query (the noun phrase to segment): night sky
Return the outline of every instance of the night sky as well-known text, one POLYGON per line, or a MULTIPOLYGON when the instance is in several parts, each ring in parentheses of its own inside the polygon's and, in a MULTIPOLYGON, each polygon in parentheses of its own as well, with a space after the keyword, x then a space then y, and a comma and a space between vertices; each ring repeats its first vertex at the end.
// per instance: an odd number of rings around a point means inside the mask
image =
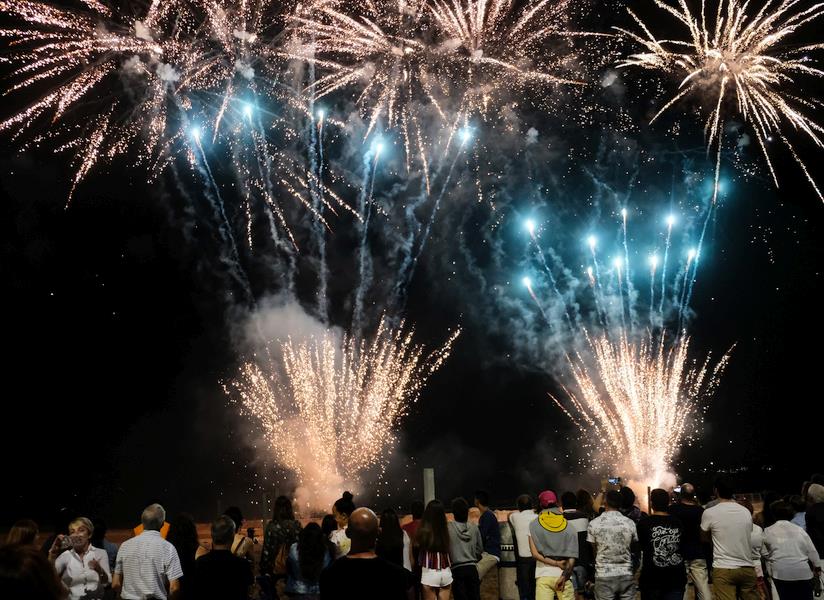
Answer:
MULTIPOLYGON (((48 146, 21 152, 7 140, 0 155, 0 266, 6 319, 4 330, 4 491, 0 505, 0 525, 28 515, 44 520, 59 505, 102 514, 113 523, 131 523, 150 499, 160 498, 171 511, 184 510, 203 520, 232 502, 255 514, 266 468, 252 452, 253 427, 229 403, 219 383, 234 375, 240 360, 232 340, 240 299, 220 259, 224 252, 209 213, 198 202, 200 186, 191 172, 182 175, 189 198, 183 197, 167 175, 148 183, 145 171, 122 160, 96 169, 65 208, 72 173, 67 156, 48 146)), ((485 204, 474 206, 470 178, 457 177, 408 292, 405 315, 417 328, 417 340, 433 348, 458 324, 464 331, 446 365, 433 376, 400 428, 400 444, 389 470, 396 488, 387 503, 406 504, 416 492, 401 479, 420 480, 420 467, 436 465, 439 496, 446 499, 486 487, 497 504, 510 504, 520 492, 590 482, 603 473, 581 473, 577 432, 546 396, 558 390, 557 380, 518 344, 525 333, 504 327, 506 311, 469 276, 455 240, 464 234, 469 250, 483 256, 483 239, 503 241, 504 255, 524 254, 523 215, 558 215, 579 226, 564 232, 565 240, 581 239, 589 226, 614 227, 616 206, 594 192, 581 173, 616 164, 620 173, 598 176, 637 182, 628 205, 646 224, 667 214, 673 166, 688 164, 711 182, 713 158, 704 156, 702 127, 692 114, 677 113, 662 125, 646 127, 644 116, 661 102, 636 78, 622 73, 625 95, 613 96, 597 89, 590 99, 607 107, 586 125, 568 125, 563 114, 547 115, 534 105, 523 108, 515 128, 484 148, 513 153, 506 161, 484 163, 498 173, 495 218, 485 204), (622 103, 639 126, 617 137, 637 143, 639 170, 631 175, 615 160, 609 107, 622 103), (528 174, 517 165, 527 162, 523 138, 531 126, 562 151, 537 155, 542 167, 528 174), (682 125, 676 141, 666 134, 677 120, 682 125), (554 193, 526 192, 529 181, 554 193), (674 149, 679 161, 665 157, 662 148, 674 149)), ((737 160, 724 160, 725 192, 709 228, 706 257, 696 286, 690 327, 695 355, 720 354, 736 344, 720 388, 707 408, 702 437, 683 451, 676 469, 682 478, 705 482, 716 469, 734 470, 742 492, 772 487, 795 492, 807 475, 821 470, 820 363, 824 207, 792 161, 779 151, 775 162, 782 188, 774 188, 754 143, 737 160), (758 172, 743 175, 741 160, 758 172)), ((355 280, 353 222, 341 216, 330 236, 332 321, 346 326, 355 280)), ((258 300, 282 291, 267 270, 279 260, 260 248, 241 257, 258 300)), ((487 282, 510 282, 511 295, 524 301, 516 259, 480 262, 487 282)), ((391 236, 378 233, 371 241, 378 282, 395 268, 385 251, 391 236)), ((309 306, 315 284, 309 258, 301 259, 297 285, 298 301, 309 306)), ((396 200, 397 177, 386 175, 377 179, 376 198, 386 207, 396 200)), ((803 143, 799 146, 813 173, 820 173, 821 154, 803 143)), ((381 289, 370 292, 369 319, 379 317, 381 289)), ((306 214, 290 208, 300 236, 308 229, 306 214)), ((594 30, 619 15, 617 11, 589 22, 594 30)), ((222 164, 216 169, 220 185, 229 185, 222 164)), ((380 233, 389 217, 373 226, 380 233)))

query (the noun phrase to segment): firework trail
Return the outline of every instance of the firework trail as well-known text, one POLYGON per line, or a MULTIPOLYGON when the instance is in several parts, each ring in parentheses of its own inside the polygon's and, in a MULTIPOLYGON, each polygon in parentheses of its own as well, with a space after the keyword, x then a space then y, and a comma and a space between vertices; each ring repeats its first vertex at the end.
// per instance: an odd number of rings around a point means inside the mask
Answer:
POLYGON ((359 246, 359 260, 358 264, 359 284, 356 290, 354 304, 352 327, 354 332, 360 331, 363 326, 364 297, 372 281, 372 264, 368 244, 368 229, 371 216, 375 179, 378 161, 383 148, 382 142, 378 142, 364 155, 363 164, 363 182, 359 196, 358 209, 361 217, 360 228, 361 238, 359 246))
POLYGON ((366 340, 345 336, 341 340, 332 332, 300 342, 289 339, 277 343, 282 359, 282 370, 271 362, 248 362, 242 366, 237 378, 223 387, 229 397, 239 402, 243 411, 261 425, 276 462, 293 472, 301 487, 302 508, 327 511, 343 483, 358 485, 360 477, 366 471, 376 469, 382 471, 396 441, 396 428, 418 397, 429 376, 439 369, 450 353, 459 331, 452 333, 443 346, 426 356, 423 347, 412 343, 413 329, 405 330, 403 322, 395 329, 382 319, 374 336, 366 340))
MULTIPOLYGON (((471 131, 465 127, 459 134, 461 139, 460 144, 450 165, 440 191, 434 202, 429 218, 423 226, 423 230, 419 239, 417 251, 413 252, 413 243, 408 246, 409 251, 399 269, 398 279, 395 289, 395 298, 400 299, 406 298, 406 292, 413 278, 418 263, 429 237, 443 199, 449 187, 457 164, 472 136, 471 131)), ((413 211, 408 211, 408 214, 413 214, 413 211)), ((417 203, 413 208, 418 207, 417 203)))
POLYGON ((819 148, 824 146, 822 126, 804 113, 821 107, 821 102, 798 90, 798 80, 804 77, 820 79, 824 71, 811 66, 810 52, 824 48, 823 43, 789 45, 786 41, 800 29, 824 15, 824 4, 807 5, 798 0, 768 0, 758 9, 740 0, 719 0, 715 14, 707 15, 706 0, 700 0, 700 13, 696 14, 686 0, 679 0, 675 7, 663 0, 655 0, 655 5, 672 15, 687 31, 688 35, 681 39, 658 39, 648 25, 631 10, 627 9, 643 32, 639 33, 618 29, 626 38, 644 47, 643 52, 628 55, 618 67, 634 67, 682 78, 678 91, 651 120, 653 121, 684 98, 694 98, 713 107, 704 118, 709 150, 716 146, 716 161, 713 203, 718 195, 721 154, 725 124, 736 115, 751 126, 776 186, 778 181, 767 146, 776 136, 783 142, 820 198, 824 200, 819 188, 785 132, 787 128, 802 132, 819 148), (714 19, 708 26, 707 18, 714 19))

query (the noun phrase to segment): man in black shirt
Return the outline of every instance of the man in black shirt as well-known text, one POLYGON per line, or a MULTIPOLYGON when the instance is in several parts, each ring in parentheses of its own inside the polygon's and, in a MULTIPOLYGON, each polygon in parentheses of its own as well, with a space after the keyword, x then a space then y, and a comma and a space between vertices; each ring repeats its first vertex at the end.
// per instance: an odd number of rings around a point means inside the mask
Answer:
POLYGON ((346 532, 351 541, 351 548, 348 554, 337 560, 321 574, 320 587, 322 600, 414 600, 414 580, 411 573, 403 568, 377 556, 375 552, 376 542, 379 530, 379 521, 374 512, 367 508, 358 508, 350 516, 346 532))
POLYGON ((708 578, 707 554, 700 536, 700 524, 704 510, 697 500, 694 486, 685 482, 681 487, 679 502, 669 507, 669 513, 680 520, 683 526, 683 555, 688 575, 694 586, 697 600, 711 600, 711 595, 708 578))
MULTIPOLYGON (((250 562, 232 554, 231 545, 234 539, 235 525, 229 517, 224 515, 212 522, 211 530, 213 550, 195 561, 194 584, 194 593, 191 597, 201 600, 247 600, 249 596, 249 588, 254 583, 250 562)), ((188 578, 186 573, 183 578, 188 578)))
POLYGON ((648 517, 640 520, 637 526, 639 540, 643 557, 643 564, 639 584, 642 600, 683 600, 686 583, 686 575, 682 551, 683 527, 680 520, 667 512, 670 502, 669 493, 662 489, 656 489, 651 492, 650 499, 652 514, 648 517))

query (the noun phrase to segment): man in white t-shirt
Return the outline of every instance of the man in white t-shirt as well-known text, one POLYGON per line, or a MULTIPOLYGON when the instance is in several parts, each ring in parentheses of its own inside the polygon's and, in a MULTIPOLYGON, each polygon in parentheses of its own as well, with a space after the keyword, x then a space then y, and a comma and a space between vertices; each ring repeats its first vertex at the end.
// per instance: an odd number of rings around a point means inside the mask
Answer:
POLYGON ((525 494, 518 497, 517 502, 518 512, 514 512, 509 515, 509 521, 513 528, 517 551, 516 560, 516 580, 521 600, 528 600, 535 597, 535 574, 536 562, 532 555, 529 543, 529 531, 530 523, 539 517, 534 509, 532 499, 529 495, 525 494))
POLYGON ((718 503, 704 511, 701 521, 702 535, 708 542, 711 538, 713 549, 713 568, 712 575, 714 600, 759 600, 757 585, 757 578, 753 564, 753 553, 752 542, 753 522, 749 511, 733 499, 732 487, 722 477, 715 482, 715 493, 718 503))

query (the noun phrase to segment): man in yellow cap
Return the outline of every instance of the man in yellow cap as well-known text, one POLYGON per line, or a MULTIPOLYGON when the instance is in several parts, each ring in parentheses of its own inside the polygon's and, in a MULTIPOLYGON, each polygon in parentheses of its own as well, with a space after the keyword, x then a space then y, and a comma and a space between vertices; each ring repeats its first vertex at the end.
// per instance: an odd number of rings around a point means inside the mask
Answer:
POLYGON ((541 509, 538 518, 531 522, 529 528, 529 539, 531 552, 536 561, 536 600, 573 600, 574 596, 573 584, 569 581, 576 560, 579 555, 578 535, 567 521, 558 505, 557 497, 554 491, 547 490, 539 494, 538 498, 541 509))

